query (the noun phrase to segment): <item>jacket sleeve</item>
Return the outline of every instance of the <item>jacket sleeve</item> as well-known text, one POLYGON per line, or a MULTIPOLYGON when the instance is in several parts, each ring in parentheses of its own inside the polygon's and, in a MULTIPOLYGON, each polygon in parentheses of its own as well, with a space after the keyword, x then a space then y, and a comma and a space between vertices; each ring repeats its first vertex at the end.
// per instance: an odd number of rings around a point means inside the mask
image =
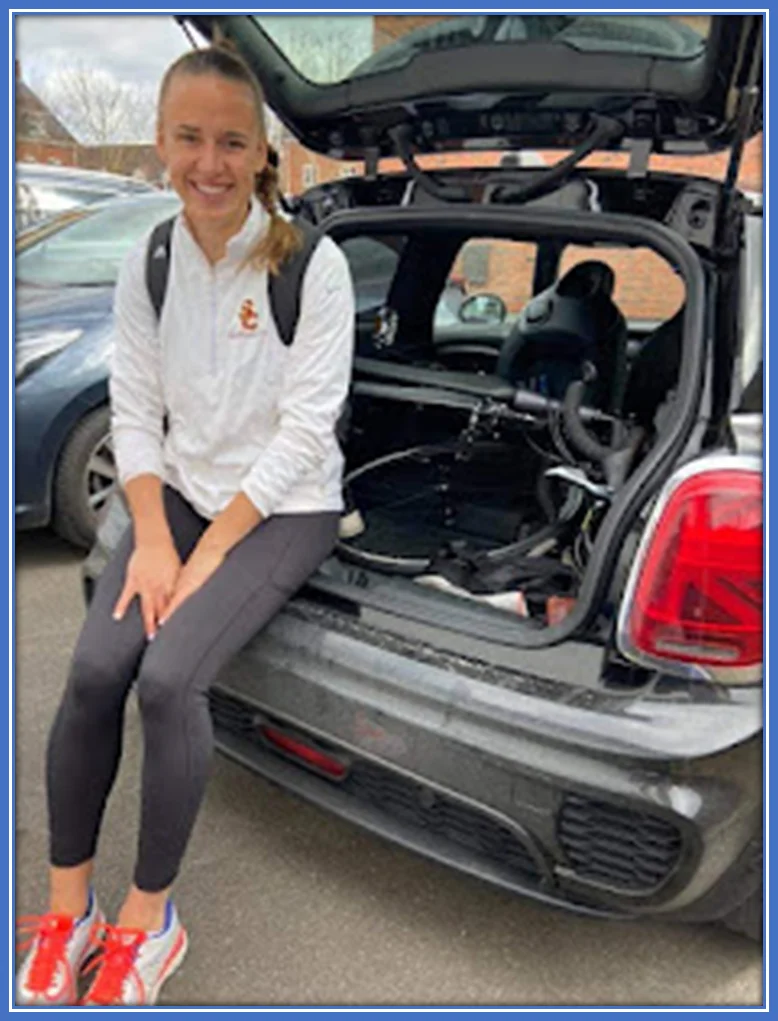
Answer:
POLYGON ((278 424, 276 432, 243 481, 241 488, 264 517, 270 517, 288 490, 325 461, 336 442, 335 427, 349 390, 353 355, 355 303, 352 281, 345 256, 332 240, 324 237, 314 252, 303 282, 300 317, 285 369, 278 406, 278 424))
POLYGON ((134 477, 148 472, 163 478, 163 434, 164 402, 161 378, 161 358, 158 325, 145 285, 145 260, 146 242, 131 251, 120 269, 114 300, 113 340, 109 386, 112 432, 119 479, 122 485, 134 477))

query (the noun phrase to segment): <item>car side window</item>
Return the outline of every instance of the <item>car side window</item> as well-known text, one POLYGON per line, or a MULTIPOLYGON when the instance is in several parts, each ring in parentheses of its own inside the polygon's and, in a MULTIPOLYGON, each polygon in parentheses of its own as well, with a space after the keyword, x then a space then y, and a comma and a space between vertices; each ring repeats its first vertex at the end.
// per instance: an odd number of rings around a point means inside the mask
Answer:
POLYGON ((532 296, 537 250, 536 244, 480 237, 469 239, 460 249, 440 298, 435 314, 436 327, 460 321, 459 310, 467 300, 469 310, 474 304, 468 300, 481 295, 485 306, 488 298, 495 307, 500 303, 504 306, 508 320, 513 318, 532 296))
POLYGON ((396 273, 402 250, 402 241, 394 238, 360 236, 341 241, 341 247, 348 261, 354 287, 357 317, 373 316, 386 302, 392 282, 396 273))
POLYGON ((16 255, 17 281, 38 286, 81 286, 110 285, 116 282, 120 266, 126 254, 154 225, 177 211, 180 203, 174 195, 169 200, 135 203, 130 200, 116 201, 48 233, 16 255))

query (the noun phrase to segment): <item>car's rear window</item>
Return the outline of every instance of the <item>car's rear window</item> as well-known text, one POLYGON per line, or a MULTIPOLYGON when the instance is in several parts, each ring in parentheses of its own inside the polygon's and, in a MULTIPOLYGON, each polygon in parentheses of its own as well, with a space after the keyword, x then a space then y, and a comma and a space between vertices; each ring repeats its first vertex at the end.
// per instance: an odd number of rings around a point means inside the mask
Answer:
POLYGON ((417 54, 432 50, 462 50, 484 44, 498 43, 517 47, 534 42, 557 42, 577 51, 628 54, 681 60, 694 59, 703 52, 710 27, 710 15, 601 15, 579 14, 404 15, 347 16, 289 15, 255 15, 255 19, 302 76, 316 83, 328 84, 401 68, 410 63, 417 54))

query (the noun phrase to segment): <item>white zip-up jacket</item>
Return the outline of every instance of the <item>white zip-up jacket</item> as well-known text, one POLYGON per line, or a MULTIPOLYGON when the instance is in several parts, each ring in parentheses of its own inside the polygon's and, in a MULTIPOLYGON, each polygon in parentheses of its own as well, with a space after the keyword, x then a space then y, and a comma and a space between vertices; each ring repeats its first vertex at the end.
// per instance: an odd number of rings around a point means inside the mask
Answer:
POLYGON ((256 200, 242 229, 228 243, 225 256, 212 267, 179 214, 173 229, 169 280, 161 319, 158 324, 145 283, 147 237, 129 253, 120 271, 115 296, 114 342, 110 383, 112 427, 119 477, 122 484, 143 473, 153 473, 174 487, 207 519, 216 516, 240 490, 244 492, 265 518, 273 514, 342 510, 342 456, 334 430, 349 388, 354 340, 354 296, 348 265, 340 248, 326 236, 319 242, 308 265, 302 287, 299 319, 293 343, 287 348, 281 343, 270 309, 266 274, 244 263, 269 220, 256 200), (164 415, 168 415, 168 431, 163 433, 164 415))

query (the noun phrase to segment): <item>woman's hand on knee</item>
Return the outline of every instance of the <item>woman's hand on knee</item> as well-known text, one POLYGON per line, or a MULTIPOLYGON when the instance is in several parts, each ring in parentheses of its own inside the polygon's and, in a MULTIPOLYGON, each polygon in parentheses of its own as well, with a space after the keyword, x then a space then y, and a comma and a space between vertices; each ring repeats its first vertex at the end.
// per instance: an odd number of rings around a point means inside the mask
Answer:
POLYGON ((124 587, 115 606, 113 616, 116 621, 121 620, 133 599, 138 597, 145 633, 149 641, 155 637, 158 624, 165 615, 178 581, 182 564, 172 541, 137 546, 130 557, 126 571, 124 587))
POLYGON ((225 554, 221 549, 212 547, 206 544, 199 544, 192 553, 180 572, 174 591, 163 616, 159 621, 160 625, 164 624, 187 599, 204 586, 224 562, 225 554))

